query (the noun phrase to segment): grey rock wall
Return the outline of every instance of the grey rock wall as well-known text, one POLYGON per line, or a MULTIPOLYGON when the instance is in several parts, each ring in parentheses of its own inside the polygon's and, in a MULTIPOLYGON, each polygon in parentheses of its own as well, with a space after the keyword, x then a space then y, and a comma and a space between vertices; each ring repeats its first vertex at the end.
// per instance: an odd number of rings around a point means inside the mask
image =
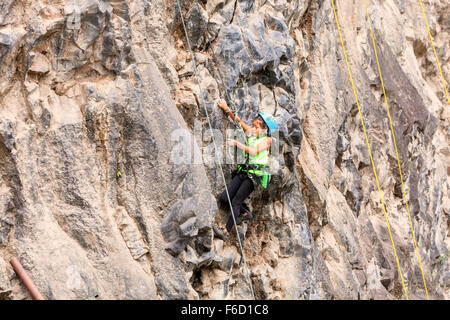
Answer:
MULTIPOLYGON (((279 168, 268 189, 255 190, 248 202, 255 218, 239 227, 256 297, 260 299, 405 299, 339 38, 330 1, 307 0, 236 0, 180 1, 197 64, 200 84, 199 88, 175 0, 79 1, 77 6, 60 2, 11 0, 0 4, 0 173, 0 299, 31 299, 8 263, 16 255, 47 299, 248 299, 252 298, 234 233, 227 243, 213 237, 212 225, 225 223, 229 209, 217 201, 225 185, 215 163, 175 163, 174 150, 181 145, 172 134, 185 130, 192 157, 212 148, 205 113, 210 114, 212 126, 222 132, 233 127, 216 104, 219 98, 225 98, 247 124, 260 111, 272 113, 278 121, 279 168)), ((429 293, 432 300, 449 298, 449 152, 449 110, 419 4, 391 0, 368 1, 412 219, 429 293)), ((401 188, 401 183, 365 8, 350 1, 335 1, 394 241, 410 298, 426 298, 401 188)), ((424 1, 446 83, 449 79, 449 5, 444 1, 424 1)), ((234 165, 223 164, 226 181, 230 180, 234 165)))

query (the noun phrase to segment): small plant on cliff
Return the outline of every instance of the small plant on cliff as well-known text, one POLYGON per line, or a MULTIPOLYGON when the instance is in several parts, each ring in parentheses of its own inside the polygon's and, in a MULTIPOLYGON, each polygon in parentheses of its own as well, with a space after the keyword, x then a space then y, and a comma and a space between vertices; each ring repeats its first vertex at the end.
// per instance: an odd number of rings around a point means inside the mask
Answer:
POLYGON ((445 254, 440 254, 439 258, 438 256, 438 261, 442 264, 444 264, 448 257, 449 253, 448 252, 445 254))

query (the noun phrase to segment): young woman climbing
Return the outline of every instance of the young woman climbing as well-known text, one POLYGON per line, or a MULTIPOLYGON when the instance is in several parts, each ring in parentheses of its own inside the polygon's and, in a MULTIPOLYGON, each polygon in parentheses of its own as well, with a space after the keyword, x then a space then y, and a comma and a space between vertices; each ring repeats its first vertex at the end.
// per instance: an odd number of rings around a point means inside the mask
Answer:
MULTIPOLYGON (((235 146, 245 152, 246 160, 245 164, 239 165, 237 172, 227 187, 231 203, 232 211, 226 224, 225 228, 213 226, 213 229, 216 236, 224 241, 227 241, 234 224, 233 217, 233 213, 238 224, 245 220, 252 220, 252 215, 249 210, 244 201, 255 189, 259 184, 266 189, 271 177, 268 172, 268 168, 270 149, 272 142, 271 133, 278 128, 273 116, 267 113, 260 113, 252 120, 252 127, 246 124, 228 108, 227 104, 224 100, 220 100, 218 106, 226 112, 233 121, 237 121, 242 127, 247 136, 247 146, 235 140, 228 140, 229 146, 235 146)), ((229 203, 226 190, 220 195, 220 201, 225 204, 229 203)))

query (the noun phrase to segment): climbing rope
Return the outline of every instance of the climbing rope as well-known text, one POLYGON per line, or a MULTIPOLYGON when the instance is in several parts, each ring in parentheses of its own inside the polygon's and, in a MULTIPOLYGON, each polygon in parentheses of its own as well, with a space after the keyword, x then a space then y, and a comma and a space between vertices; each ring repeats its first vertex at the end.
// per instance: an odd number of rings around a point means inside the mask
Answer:
MULTIPOLYGON (((177 3, 185 35, 188 47, 190 52, 191 58, 193 63, 194 71, 199 89, 199 103, 203 105, 207 119, 213 142, 215 151, 218 150, 213 131, 208 111, 204 103, 202 103, 203 97, 196 64, 195 56, 191 47, 187 30, 182 12, 181 6, 179 0, 177 0, 177 3)), ((248 268, 241 240, 239 234, 235 217, 232 206, 232 204, 227 186, 225 177, 220 159, 218 159, 218 164, 221 175, 224 183, 228 201, 229 203, 238 241, 239 246, 243 260, 247 278, 252 295, 253 299, 256 300, 252 284, 250 277, 248 268)), ((219 153, 215 152, 216 156, 219 153)))
MULTIPOLYGON (((218 76, 218 78, 222 87, 224 93, 228 101, 229 107, 230 110, 233 115, 233 124, 235 128, 239 128, 241 131, 242 135, 240 136, 244 137, 244 141, 246 136, 246 135, 240 123, 236 123, 237 109, 236 105, 233 103, 226 86, 225 85, 223 79, 222 73, 220 72, 220 68, 217 67, 217 62, 215 58, 214 52, 212 50, 212 43, 210 37, 208 37, 208 43, 207 47, 210 53, 212 61, 213 69, 217 72, 218 76)), ((234 156, 227 152, 227 155, 231 157, 234 156)), ((233 150, 234 150, 238 149, 235 146, 233 150)), ((231 149, 227 148, 227 151, 231 149)), ((220 92, 220 87, 219 89, 219 94, 220 92)))
MULTIPOLYGON (((228 101, 227 101, 229 105, 229 109, 233 115, 233 126, 240 129, 243 137, 245 137, 245 133, 240 123, 236 123, 237 108, 235 104, 233 103, 229 93, 223 81, 223 77, 221 71, 220 73, 220 68, 217 67, 217 62, 215 58, 214 52, 212 50, 212 45, 211 40, 208 36, 208 43, 207 47, 211 56, 213 68, 215 72, 217 72, 220 83, 222 85, 223 91, 228 101)), ((230 153, 229 154, 230 148, 227 147, 227 157, 233 159, 234 155, 230 153)), ((220 93, 220 84, 219 86, 219 95, 220 93)), ((234 149, 232 150, 234 150, 238 147, 234 147, 234 149)))
POLYGON ((405 295, 407 300, 409 300, 405 285, 403 276, 398 257, 393 239, 387 214, 384 202, 382 196, 381 190, 376 172, 371 150, 367 134, 358 99, 353 79, 348 60, 343 39, 342 36, 336 11, 335 6, 333 0, 331 0, 332 5, 337 27, 347 67, 355 98, 361 122, 367 146, 377 186, 384 214, 386 221, 389 234, 395 256, 396 261, 405 295))
POLYGON ((367 0, 365 0, 366 10, 368 20, 375 54, 378 70, 380 77, 383 93, 384 97, 392 135, 396 154, 398 167, 400 176, 402 189, 408 215, 414 243, 415 248, 420 268, 422 274, 422 278, 427 298, 429 301, 429 297, 425 278, 422 265, 420 256, 413 227, 405 189, 402 172, 394 131, 388 103, 387 96, 381 71, 380 64, 376 47, 375 38, 373 31, 372 25, 367 5, 367 0))
MULTIPOLYGON (((217 72, 219 76, 218 77, 220 81, 224 93, 230 105, 230 109, 232 112, 234 116, 237 114, 237 109, 233 102, 225 85, 223 81, 223 77, 221 71, 220 73, 220 68, 217 67, 217 63, 216 62, 214 53, 212 50, 212 43, 208 36, 208 45, 207 47, 210 53, 215 71, 217 72)), ((236 118, 235 116, 234 119, 233 123, 236 127, 236 118)), ((239 127, 243 130, 241 126, 239 124, 239 127)))
POLYGON ((427 18, 426 17, 425 11, 421 0, 419 0, 420 5, 424 18, 428 32, 432 46, 435 56, 439 72, 440 72, 441 78, 446 96, 449 104, 450 106, 450 97, 446 86, 445 81, 441 68, 437 53, 434 45, 433 38, 431 34, 427 18))

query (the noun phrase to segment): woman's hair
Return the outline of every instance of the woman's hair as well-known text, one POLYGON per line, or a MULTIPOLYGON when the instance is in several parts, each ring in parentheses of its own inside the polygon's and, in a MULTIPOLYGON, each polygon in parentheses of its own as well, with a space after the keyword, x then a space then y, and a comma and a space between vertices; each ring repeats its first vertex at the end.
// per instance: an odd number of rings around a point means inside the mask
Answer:
POLYGON ((264 120, 263 119, 260 115, 259 115, 255 117, 254 120, 258 120, 261 124, 261 126, 263 130, 267 130, 268 132, 268 127, 264 120))

